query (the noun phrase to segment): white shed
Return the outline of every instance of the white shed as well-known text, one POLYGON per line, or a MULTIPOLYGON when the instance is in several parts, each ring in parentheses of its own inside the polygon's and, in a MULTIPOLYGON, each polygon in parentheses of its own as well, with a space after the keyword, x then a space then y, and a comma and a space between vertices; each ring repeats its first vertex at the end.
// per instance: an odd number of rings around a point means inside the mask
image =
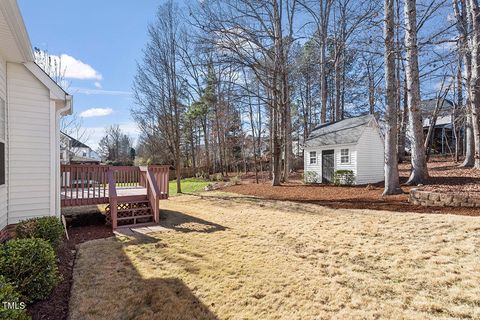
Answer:
POLYGON ((373 115, 365 115, 334 122, 320 125, 313 130, 306 141, 304 148, 304 169, 306 176, 312 175, 318 177, 317 182, 326 183, 332 182, 335 171, 340 170, 350 170, 354 173, 355 179, 355 184, 359 185, 363 184, 380 182, 384 180, 384 139, 378 123, 373 115))
POLYGON ((66 93, 35 63, 31 44, 17 4, 15 0, 0 0, 0 7, 0 241, 6 237, 6 229, 8 225, 13 225, 22 220, 34 217, 60 215, 60 172, 59 121, 61 116, 71 112, 71 97, 66 93))

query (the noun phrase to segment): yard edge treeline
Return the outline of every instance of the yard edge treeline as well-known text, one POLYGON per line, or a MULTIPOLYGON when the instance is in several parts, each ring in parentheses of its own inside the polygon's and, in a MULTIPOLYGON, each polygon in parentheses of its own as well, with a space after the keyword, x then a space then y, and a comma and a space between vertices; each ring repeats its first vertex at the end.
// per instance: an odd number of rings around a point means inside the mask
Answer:
POLYGON ((183 168, 192 168, 205 174, 251 171, 259 181, 259 172, 267 172, 274 186, 285 182, 303 156, 301 147, 312 130, 319 124, 365 113, 375 114, 386 129, 386 175, 385 194, 400 193, 397 163, 405 160, 406 147, 411 151, 412 170, 408 184, 427 183, 426 151, 432 148, 424 133, 423 118, 435 119, 441 112, 448 111, 454 115, 455 161, 465 154, 463 165, 480 167, 480 141, 478 121, 479 87, 479 31, 478 0, 387 0, 383 1, 337 0, 210 0, 189 3, 187 7, 170 0, 162 3, 147 31, 149 40, 138 63, 133 86, 134 102, 131 112, 141 131, 137 152, 142 162, 174 165, 177 173, 177 190, 181 192, 180 179, 183 168), (422 108, 422 100, 437 99, 435 111, 427 116, 422 108), (453 110, 442 110, 445 98, 454 101, 453 110))

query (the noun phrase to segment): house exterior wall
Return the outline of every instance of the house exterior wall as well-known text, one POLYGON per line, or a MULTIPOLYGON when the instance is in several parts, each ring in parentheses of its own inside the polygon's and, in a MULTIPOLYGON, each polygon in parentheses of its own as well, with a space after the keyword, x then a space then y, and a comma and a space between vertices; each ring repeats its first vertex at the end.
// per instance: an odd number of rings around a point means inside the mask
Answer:
POLYGON ((12 63, 7 63, 7 90, 9 109, 8 125, 9 147, 9 152, 8 224, 12 224, 29 218, 55 214, 55 201, 52 201, 52 194, 55 190, 55 184, 51 177, 55 167, 51 154, 55 152, 55 147, 51 142, 55 140, 52 136, 51 124, 55 115, 52 109, 49 90, 22 64, 12 63))
MULTIPOLYGON (((6 153, 5 155, 6 167, 6 171, 5 184, 0 186, 0 231, 5 228, 8 222, 7 219, 7 215, 8 201, 7 197, 8 185, 8 144, 7 125, 7 121, 6 118, 1 125, 0 123, 0 130, 5 130, 6 141, 5 142, 5 149, 6 153)), ((8 119, 7 109, 6 84, 6 62, 4 58, 0 55, 0 97, 5 103, 5 115, 8 119)), ((0 242, 2 238, 0 233, 0 242)))
POLYGON ((334 150, 335 166, 334 170, 352 170, 356 177, 357 173, 357 150, 355 144, 350 144, 346 145, 337 145, 318 147, 306 147, 304 155, 304 172, 311 171, 316 172, 320 183, 322 180, 322 151, 327 150, 334 150), (341 149, 349 149, 350 159, 349 163, 341 163, 341 149), (317 163, 313 165, 310 162, 310 151, 317 151, 317 163))
POLYGON ((377 183, 384 180, 384 141, 380 134, 375 122, 373 122, 371 126, 366 127, 357 144, 357 184, 377 183))

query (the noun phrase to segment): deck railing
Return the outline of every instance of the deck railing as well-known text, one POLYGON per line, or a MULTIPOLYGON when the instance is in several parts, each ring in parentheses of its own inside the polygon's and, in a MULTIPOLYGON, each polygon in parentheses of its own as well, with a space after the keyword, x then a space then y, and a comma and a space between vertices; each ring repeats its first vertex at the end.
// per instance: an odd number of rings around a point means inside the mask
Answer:
POLYGON ((108 179, 107 175, 109 170, 109 166, 91 165, 61 165, 61 206, 75 206, 95 204, 108 203, 108 179))
POLYGON ((153 184, 156 186, 157 195, 159 199, 164 199, 168 198, 168 188, 169 170, 168 166, 151 166, 145 167, 123 166, 91 165, 61 165, 61 203, 62 207, 112 203, 110 198, 119 196, 117 190, 126 189, 145 188, 149 197, 149 191, 154 192, 153 184))

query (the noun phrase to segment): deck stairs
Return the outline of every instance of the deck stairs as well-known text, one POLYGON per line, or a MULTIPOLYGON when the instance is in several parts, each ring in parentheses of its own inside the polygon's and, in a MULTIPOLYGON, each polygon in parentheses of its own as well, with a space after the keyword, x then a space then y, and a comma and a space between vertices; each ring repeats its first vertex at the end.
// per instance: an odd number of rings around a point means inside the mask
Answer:
MULTIPOLYGON (((146 195, 145 196, 141 196, 119 197, 117 205, 117 223, 118 227, 123 227, 134 226, 140 224, 149 223, 154 222, 154 215, 148 199, 146 195)), ((111 204, 108 204, 105 209, 106 213, 106 220, 108 225, 111 225, 111 204)))

